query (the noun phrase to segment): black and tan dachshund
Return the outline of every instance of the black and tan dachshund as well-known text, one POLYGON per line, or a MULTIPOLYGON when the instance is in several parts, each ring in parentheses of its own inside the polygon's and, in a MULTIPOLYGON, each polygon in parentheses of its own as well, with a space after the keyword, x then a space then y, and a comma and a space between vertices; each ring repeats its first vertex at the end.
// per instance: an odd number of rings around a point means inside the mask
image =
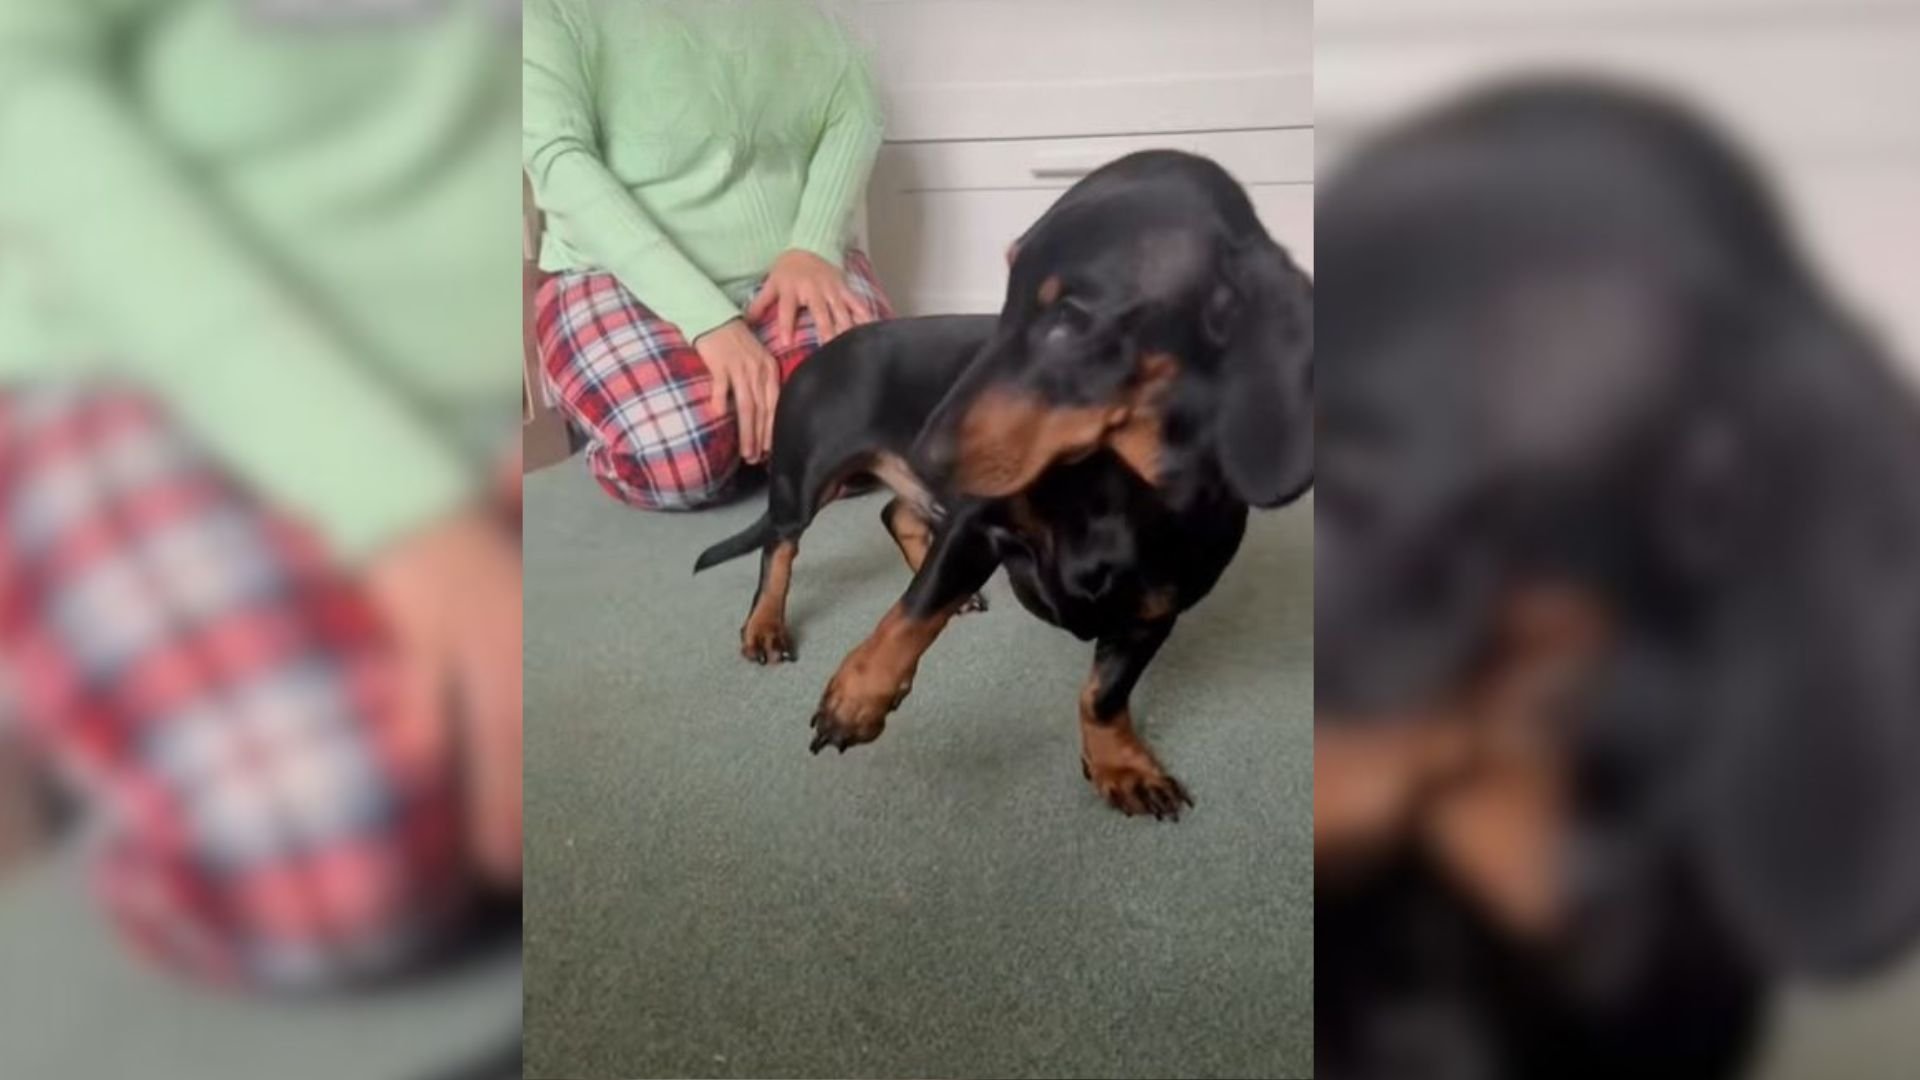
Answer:
POLYGON ((1755 172, 1705 125, 1665 100, 1602 84, 1536 83, 1495 88, 1393 131, 1357 154, 1320 189, 1319 480, 1316 511, 1316 1051, 1320 1075, 1336 1077, 1731 1076, 1747 1066, 1772 984, 1787 975, 1857 973, 1897 957, 1920 928, 1920 421, 1913 391, 1813 277, 1755 172))
POLYGON ((1084 772, 1102 798, 1128 814, 1175 815, 1193 800, 1136 734, 1128 708, 1130 692, 1182 613, 1208 593, 1239 548, 1249 505, 1274 508, 1300 496, 1312 484, 1312 303, 1310 282, 1262 227, 1243 189, 1214 162, 1175 151, 1147 151, 1113 161, 1078 182, 1015 244, 1002 314, 897 320, 858 328, 818 351, 784 389, 777 411, 766 516, 702 555, 695 569, 761 549, 761 583, 742 633, 743 653, 761 663, 793 657, 784 604, 800 536, 816 512, 861 476, 876 477, 896 493, 881 515, 915 574, 903 596, 833 675, 812 719, 813 751, 873 741, 909 691, 919 660, 951 617, 968 607, 996 568, 1005 566, 1014 594, 1032 613, 1097 646, 1078 707, 1084 772))

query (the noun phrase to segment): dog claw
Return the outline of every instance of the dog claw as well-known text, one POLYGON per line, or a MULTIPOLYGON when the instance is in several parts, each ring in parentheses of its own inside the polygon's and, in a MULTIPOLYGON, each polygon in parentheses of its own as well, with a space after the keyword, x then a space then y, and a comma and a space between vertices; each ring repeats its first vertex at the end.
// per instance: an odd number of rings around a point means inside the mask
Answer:
POLYGON ((859 729, 847 727, 825 708, 815 712, 809 722, 814 734, 809 745, 810 752, 816 755, 822 750, 830 746, 843 755, 851 748, 871 740, 878 733, 868 734, 859 729))
POLYGON ((747 660, 762 666, 774 665, 794 660, 797 652, 784 625, 767 628, 762 628, 750 623, 742 631, 741 655, 747 660))
POLYGON ((842 675, 836 675, 820 698, 809 723, 815 732, 814 747, 833 745, 842 752, 877 739, 883 732, 886 718, 906 693, 909 683, 903 679, 891 701, 876 698, 868 687, 863 693, 850 692, 842 675))
POLYGON ((1192 797, 1178 781, 1156 769, 1150 773, 1106 768, 1096 772, 1083 756, 1082 772, 1101 798, 1115 809, 1130 816, 1150 815, 1158 821, 1179 822, 1182 804, 1190 807, 1194 805, 1192 797))

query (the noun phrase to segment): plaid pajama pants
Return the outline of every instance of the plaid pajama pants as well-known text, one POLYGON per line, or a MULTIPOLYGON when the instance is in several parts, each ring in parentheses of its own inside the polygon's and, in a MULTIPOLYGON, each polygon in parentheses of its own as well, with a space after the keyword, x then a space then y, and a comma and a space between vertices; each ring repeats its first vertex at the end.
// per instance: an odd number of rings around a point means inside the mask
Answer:
POLYGON ((75 785, 94 828, 96 882, 112 917, 140 951, 207 981, 276 988, 320 987, 389 972, 418 956, 448 922, 463 890, 451 767, 401 743, 386 718, 397 687, 381 627, 365 595, 310 534, 250 496, 140 394, 99 388, 0 386, 0 674, 28 743, 75 785))
MULTIPOLYGON (((725 401, 714 401, 705 364, 677 328, 652 313, 610 273, 574 270, 552 276, 539 289, 536 305, 537 342, 542 366, 563 414, 586 436, 589 468, 603 488, 616 498, 641 509, 695 509, 724 495, 741 462, 735 417, 725 401)), ((773 339, 776 314, 771 311, 752 328, 780 364, 782 383, 819 345, 810 311, 800 312, 793 345, 778 348, 773 339)), ((844 261, 848 285, 884 319, 892 310, 864 253, 849 250, 844 261)))

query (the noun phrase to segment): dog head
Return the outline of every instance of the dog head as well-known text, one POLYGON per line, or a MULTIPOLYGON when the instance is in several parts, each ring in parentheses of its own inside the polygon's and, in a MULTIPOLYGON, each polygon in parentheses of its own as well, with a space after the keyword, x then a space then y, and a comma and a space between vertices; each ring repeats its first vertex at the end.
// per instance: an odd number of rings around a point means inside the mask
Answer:
POLYGON ((997 498, 1023 490, 1050 465, 1109 449, 1151 485, 1166 487, 1222 479, 1239 498, 1258 506, 1278 506, 1299 496, 1312 483, 1312 290, 1309 280, 1262 228, 1241 187, 1212 161, 1172 151, 1151 151, 1119 159, 1076 183, 1014 246, 1005 306, 996 333, 930 419, 918 452, 927 469, 963 494, 997 498))

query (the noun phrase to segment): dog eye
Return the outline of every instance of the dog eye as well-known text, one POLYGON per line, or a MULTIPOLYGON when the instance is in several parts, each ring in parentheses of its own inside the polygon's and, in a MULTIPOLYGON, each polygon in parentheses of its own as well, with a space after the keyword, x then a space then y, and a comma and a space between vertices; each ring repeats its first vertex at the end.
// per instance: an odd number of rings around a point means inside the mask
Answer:
POLYGON ((1076 341, 1090 332, 1094 320, 1090 310, 1069 298, 1061 300, 1047 311, 1036 325, 1040 345, 1052 347, 1076 341))
POLYGON ((1085 334, 1094 331, 1101 321, 1097 318, 1093 308, 1085 301, 1072 296, 1062 298, 1056 307, 1057 315, 1062 324, 1068 327, 1076 334, 1085 334))

